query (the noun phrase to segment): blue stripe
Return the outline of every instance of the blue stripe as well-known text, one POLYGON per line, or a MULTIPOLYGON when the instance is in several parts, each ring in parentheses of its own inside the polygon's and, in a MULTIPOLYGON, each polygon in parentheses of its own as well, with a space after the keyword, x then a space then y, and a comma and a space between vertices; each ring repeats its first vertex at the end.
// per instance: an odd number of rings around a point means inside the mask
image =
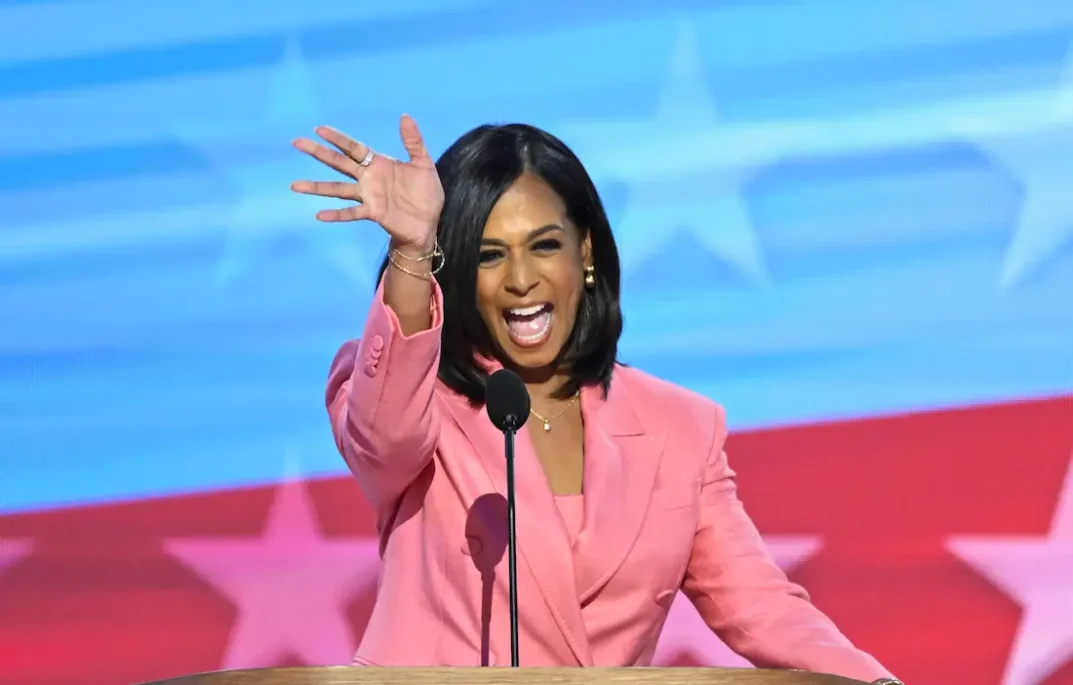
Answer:
POLYGON ((283 53, 284 40, 277 36, 254 36, 215 42, 195 43, 92 56, 38 61, 0 68, 0 99, 26 96, 55 91, 177 77, 195 77, 225 70, 269 65, 278 61, 283 53))
POLYGON ((562 134, 595 174, 623 251, 637 260, 624 275, 622 360, 723 402, 736 430, 1073 393, 1073 195, 1060 193, 1073 157, 1073 120, 1054 108, 1073 35, 1073 2, 944 0, 710 2, 492 3, 481 0, 404 0, 388 3, 269 3, 160 0, 158 24, 132 0, 0 5, 0 474, 0 512, 266 482, 280 477, 285 451, 296 448, 308 473, 343 473, 324 415, 325 375, 339 343, 360 333, 385 235, 372 224, 324 226, 311 218, 322 202, 286 191, 293 178, 334 176, 288 146, 318 123, 331 123, 398 156, 398 113, 415 114, 435 155, 470 126, 489 121, 525 120, 562 134), (1029 245, 1034 268, 1012 287, 999 287, 1004 261, 1014 244, 1029 245), (755 238, 769 282, 756 283, 733 255, 755 238), (696 63, 671 63, 690 48, 692 30, 699 55, 696 63), (965 120, 990 128, 986 135, 958 129, 965 120), (721 256, 704 246, 726 237, 721 256))

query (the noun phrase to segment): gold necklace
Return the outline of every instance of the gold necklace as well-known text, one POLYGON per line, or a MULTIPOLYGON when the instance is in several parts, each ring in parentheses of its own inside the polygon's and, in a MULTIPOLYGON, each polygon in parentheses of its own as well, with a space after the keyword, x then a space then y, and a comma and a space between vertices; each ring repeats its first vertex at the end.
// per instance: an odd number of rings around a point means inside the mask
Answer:
POLYGON ((530 411, 536 418, 543 422, 543 430, 550 433, 551 429, 550 421, 551 421, 560 417, 576 402, 579 396, 579 392, 575 394, 563 409, 556 414, 550 417, 545 417, 537 412, 531 407, 530 411))

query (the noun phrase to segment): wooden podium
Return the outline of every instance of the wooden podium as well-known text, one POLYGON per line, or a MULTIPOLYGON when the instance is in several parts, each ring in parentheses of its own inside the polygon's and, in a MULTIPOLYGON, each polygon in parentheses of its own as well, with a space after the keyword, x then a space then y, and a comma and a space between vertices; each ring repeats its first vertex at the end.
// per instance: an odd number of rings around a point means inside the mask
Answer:
POLYGON ((279 668, 226 671, 191 675, 142 685, 710 685, 865 685, 860 681, 836 676, 805 672, 736 668, 510 668, 503 667, 459 668, 352 667, 279 668))

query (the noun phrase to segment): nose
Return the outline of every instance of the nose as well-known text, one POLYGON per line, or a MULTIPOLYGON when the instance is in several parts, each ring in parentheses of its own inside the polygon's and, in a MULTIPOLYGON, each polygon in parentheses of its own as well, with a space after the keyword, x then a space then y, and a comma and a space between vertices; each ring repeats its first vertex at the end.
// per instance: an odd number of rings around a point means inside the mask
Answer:
POLYGON ((508 271, 505 283, 506 290, 516 296, 525 296, 538 285, 538 276, 536 270, 525 257, 509 259, 507 267, 508 271))

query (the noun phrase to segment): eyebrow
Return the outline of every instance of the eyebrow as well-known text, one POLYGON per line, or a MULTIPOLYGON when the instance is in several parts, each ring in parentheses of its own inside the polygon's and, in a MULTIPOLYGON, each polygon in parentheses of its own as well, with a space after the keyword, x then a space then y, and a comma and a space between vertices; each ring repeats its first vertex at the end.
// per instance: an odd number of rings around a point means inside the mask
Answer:
MULTIPOLYGON (((527 234, 525 242, 529 242, 541 236, 554 231, 564 231, 563 227, 557 224, 550 224, 534 229, 527 234)), ((502 240, 491 238, 482 238, 481 245, 492 245, 506 247, 506 243, 502 240)))

